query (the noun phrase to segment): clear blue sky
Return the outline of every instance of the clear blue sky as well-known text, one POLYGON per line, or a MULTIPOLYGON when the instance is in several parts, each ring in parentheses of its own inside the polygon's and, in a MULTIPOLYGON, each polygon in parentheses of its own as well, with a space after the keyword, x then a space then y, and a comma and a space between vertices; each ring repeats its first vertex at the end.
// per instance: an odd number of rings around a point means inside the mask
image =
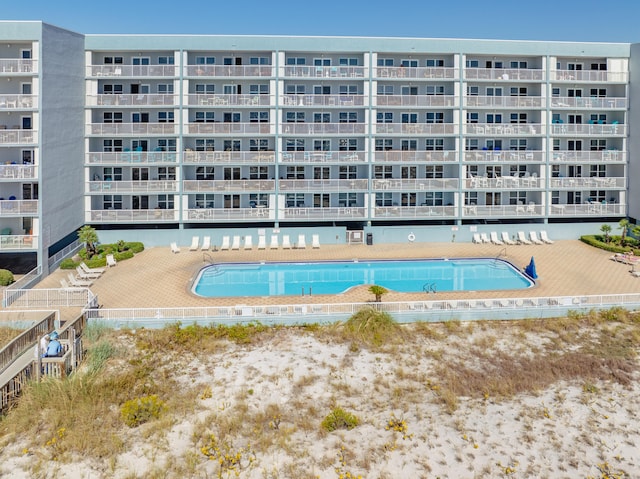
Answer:
POLYGON ((39 20, 81 33, 220 34, 269 34, 273 35, 370 36, 447 38, 470 38, 574 41, 640 42, 640 0, 620 0, 611 2, 590 0, 389 0, 325 0, 321 1, 299 0, 206 0, 202 1, 122 0, 97 1, 93 0, 3 0, 0 15, 3 20, 39 20))

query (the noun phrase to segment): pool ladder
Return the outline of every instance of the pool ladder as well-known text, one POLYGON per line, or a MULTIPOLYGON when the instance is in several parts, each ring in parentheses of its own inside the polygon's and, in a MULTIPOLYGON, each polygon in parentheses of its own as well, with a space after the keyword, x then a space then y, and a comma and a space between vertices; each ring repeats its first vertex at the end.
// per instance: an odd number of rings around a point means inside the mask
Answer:
POLYGON ((210 264, 214 264, 214 262, 213 257, 209 254, 205 252, 204 254, 203 252, 203 262, 206 263, 210 264))
POLYGON ((423 291, 428 294, 433 293, 435 294, 437 291, 437 283, 433 282, 434 283, 425 283, 423 286, 423 291))

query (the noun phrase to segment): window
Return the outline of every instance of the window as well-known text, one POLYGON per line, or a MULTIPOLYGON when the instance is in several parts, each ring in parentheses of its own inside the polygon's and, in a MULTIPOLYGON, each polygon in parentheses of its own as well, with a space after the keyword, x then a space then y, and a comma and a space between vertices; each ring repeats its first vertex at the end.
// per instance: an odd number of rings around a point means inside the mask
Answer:
POLYGON ((479 114, 476 112, 467 112, 467 123, 471 123, 473 124, 478 123, 479 119, 479 114))
POLYGON ((607 192, 603 190, 593 190, 589 192, 589 196, 590 196, 589 200, 594 201, 598 203, 606 202, 607 194, 607 192))
POLYGON ((583 70, 583 65, 578 63, 567 63, 567 70, 572 71, 579 71, 583 70))
POLYGON ((526 193, 525 191, 511 191, 509 194, 509 204, 512 205, 522 205, 526 204, 527 200, 526 193))
POLYGON ((292 123, 296 122, 303 123, 305 122, 305 112, 303 111, 288 111, 287 113, 286 111, 285 121, 288 123, 292 123))
POLYGON ((472 96, 478 96, 479 92, 479 87, 477 86, 467 86, 467 95, 472 96))
POLYGON ((510 150, 516 150, 523 151, 527 149, 527 139, 520 139, 514 138, 516 139, 511 139, 509 140, 510 144, 510 150))
POLYGON ((511 113, 510 116, 510 123, 527 123, 527 113, 511 113))
POLYGON ((466 139, 465 142, 465 150, 469 151, 478 150, 479 146, 478 139, 466 139))
POLYGON ((123 151, 123 144, 121 139, 107 139, 103 140, 103 151, 106 152, 119 152, 123 151))
POLYGON ((594 140, 590 140, 590 151, 603 151, 607 149, 607 143, 605 139, 592 139, 594 140))
POLYGON ((215 151, 215 140, 210 138, 197 138, 195 141, 195 150, 198 151, 215 151))
POLYGON ((416 198, 417 196, 415 192, 411 192, 413 193, 402 193, 401 196, 401 206, 416 206, 416 198))
POLYGON ((339 151, 357 151, 357 147, 358 143, 356 138, 342 138, 338 140, 339 146, 339 151))
POLYGON ((511 61, 510 64, 510 68, 515 69, 526 69, 527 67, 527 62, 525 61, 511 61))
POLYGON ((175 61, 175 60, 174 56, 159 56, 158 59, 158 64, 161 65, 174 65, 175 61))
POLYGON ((214 194, 195 194, 195 208, 214 208, 214 194))
POLYGON ((382 67, 392 67, 394 64, 394 60, 391 58, 378 58, 377 61, 377 66, 382 67))
POLYGON ((503 88, 499 87, 487 87, 486 90, 486 95, 489 96, 502 96, 503 94, 503 88))
POLYGON ((328 167, 314 167, 313 170, 313 179, 317 180, 326 179, 330 179, 330 168, 328 167))
POLYGON ((394 93, 394 89, 393 85, 384 85, 378 84, 377 89, 377 94, 380 95, 393 95, 394 93))
POLYGON ((313 65, 316 66, 330 66, 331 64, 331 59, 329 58, 314 58, 313 61, 313 65))
POLYGON ((426 62, 426 67, 444 67, 444 60, 442 59, 427 59, 426 62))
POLYGON ((353 207, 357 206, 357 194, 355 193, 339 193, 338 198, 338 203, 340 207, 353 207))
POLYGON ((240 195, 230 195, 227 194, 223 195, 223 207, 226 209, 233 209, 240 208, 240 195))
POLYGON ((554 138, 553 140, 552 138, 553 144, 553 151, 559 151, 560 149, 560 139, 554 138))
POLYGON ((223 65, 229 66, 234 65, 241 65, 242 63, 242 58, 228 57, 224 57, 223 60, 223 65))
POLYGON ((418 88, 415 86, 401 86, 401 95, 417 95, 418 93, 418 88))
POLYGON ((560 95, 560 88, 556 87, 553 87, 552 90, 552 96, 555 97, 559 97, 560 95))
POLYGON ((552 178, 556 178, 560 177, 560 165, 554 164, 555 165, 551 165, 551 176, 552 178))
POLYGON ((224 168, 223 169, 223 178, 225 181, 234 180, 240 180, 241 178, 241 168, 239 167, 226 167, 224 168))
POLYGON ((417 113, 402 113, 401 116, 401 122, 404 123, 417 123, 417 117, 418 119, 417 113))
POLYGON ((417 140, 402 140, 401 143, 401 150, 404 151, 416 151, 417 149, 417 140))
POLYGON ((212 111, 196 111, 195 114, 195 122, 214 122, 214 112, 212 111))
POLYGON ((103 58, 104 65, 105 64, 123 64, 123 57, 119 56, 114 57, 110 56, 107 56, 103 58))
POLYGON ((338 62, 340 66, 357 66, 358 64, 358 58, 340 58, 338 62))
POLYGON ((270 58, 268 57, 250 57, 249 62, 250 65, 269 65, 270 63, 270 58))
POLYGON ((301 84, 287 84, 286 87, 286 94, 292 95, 293 94, 304 94, 305 92, 305 85, 301 84))
POLYGON ((375 205, 380 207, 387 206, 392 206, 393 202, 393 197, 392 193, 376 193, 375 196, 375 205))
POLYGON ((339 94, 342 95, 357 95, 358 93, 358 86, 356 85, 340 85, 339 88, 339 94))
POLYGON ((269 149, 269 142, 267 138, 259 138, 255 139, 253 138, 249 140, 249 150, 252 151, 268 151, 269 149))
POLYGON ((290 57, 286 59, 286 65, 305 65, 306 63, 306 58, 302 57, 290 57))
POLYGON ((486 174, 488 178, 497 178, 502 176, 502 167, 500 166, 487 165, 486 168, 486 174))
POLYGON ((238 112, 223 112, 223 122, 228 123, 239 123, 241 120, 241 114, 238 112))
POLYGON ((605 63, 591 63, 590 65, 590 69, 593 70, 607 71, 607 64, 605 63))
POLYGON ((143 112, 144 113, 136 112, 132 114, 132 122, 135 123, 148 123, 149 121, 149 113, 143 112))
POLYGON ((403 59, 401 62, 401 66, 404 67, 418 67, 418 60, 408 59, 403 59))
POLYGON ((305 146, 304 139, 296 138, 297 139, 288 138, 286 139, 285 140, 285 145, 286 151, 305 151, 305 146))
POLYGON ((375 141, 375 150, 378 151, 383 151, 392 150, 393 148, 393 140, 388 138, 376 138, 375 141))
POLYGON ((434 179, 435 178, 443 178, 443 165, 429 165, 425 166, 425 177, 428 178, 434 179))
POLYGON ((339 123, 357 123, 357 112, 339 112, 339 123))
POLYGON ((227 85, 223 85, 223 94, 227 95, 231 95, 240 94, 241 92, 241 86, 239 85, 225 84, 227 85))
POLYGON ((122 210, 122 195, 103 195, 103 209, 107 209, 122 210))
POLYGON ((316 123, 331 123, 331 115, 330 113, 322 112, 324 113, 315 112, 317 113, 313 113, 313 122, 316 123))
POLYGON ((590 123, 605 124, 607 123, 607 115, 605 114, 591 114, 590 117, 590 123))
POLYGON ((502 140, 500 139, 487 139, 485 144, 486 144, 487 151, 488 150, 494 150, 499 151, 497 150, 502 150, 502 140))
POLYGON ((474 191, 466 191, 465 194, 464 204, 467 205, 477 205, 478 203, 478 193, 474 191))
POLYGON ((268 195, 263 193, 251 193, 249 196, 249 203, 252 204, 268 207, 268 195))
POLYGON ((131 143, 132 150, 137 151, 148 151, 148 140, 132 140, 131 143))
POLYGON ((287 166, 286 169, 286 178, 289 179, 305 179, 305 170, 304 166, 287 166))
POLYGON ((425 149, 428 151, 443 151, 444 149, 444 139, 442 138, 427 138, 426 141, 426 145, 425 149))
POLYGON ((486 123, 497 124, 502 123, 502 114, 496 114, 490 113, 486 115, 486 123))
POLYGON ((122 94, 123 92, 123 85, 119 84, 106 84, 104 85, 103 86, 103 94, 122 94))
POLYGON ((590 171, 589 176, 592 177, 599 177, 603 178, 607 176, 606 173, 606 165, 590 165, 590 171))
POLYGON ((444 123, 444 113, 442 112, 427 112, 426 115, 426 123, 444 123))
POLYGON ((196 56, 195 59, 195 64, 198 65, 214 65, 215 63, 215 57, 209 56, 196 56))
POLYGON ((123 119, 122 112, 104 112, 103 115, 103 123, 122 123, 123 119))
POLYGON ((374 165, 374 178, 376 179, 393 178, 393 167, 390 165, 374 165))
POLYGON ((417 167, 415 166, 405 166, 401 167, 401 178, 404 179, 416 179, 417 177, 417 167))
POLYGON ((313 197, 313 207, 316 208, 326 208, 330 207, 330 195, 328 194, 314 194, 313 197))
POLYGON ((103 167, 103 177, 104 181, 122 181, 122 168, 118 167, 103 167))
POLYGON ((527 96, 527 87, 511 87, 510 90, 510 96, 527 96))
POLYGON ((582 140, 568 140, 567 143, 567 149, 570 151, 581 151, 582 149, 582 140))
POLYGON ((175 138, 170 138, 166 139, 158 139, 158 143, 157 141, 159 151, 171 151, 173 152, 177 151, 176 140, 175 138))
POLYGON ((503 67, 503 62, 501 61, 485 61, 485 68, 489 69, 493 68, 498 69, 502 69, 503 67))
POLYGON ((196 84, 195 87, 195 93, 198 94, 214 94, 215 92, 215 85, 213 84, 196 84))
POLYGON ((607 96, 607 90, 605 89, 592 88, 591 90, 590 88, 590 96, 593 97, 598 97, 602 98, 607 96))
POLYGON ((467 168, 467 177, 479 176, 478 175, 478 165, 468 165, 467 168))
POLYGON ((551 203, 554 204, 559 204, 560 196, 560 192, 558 191, 552 191, 551 194, 551 203))
POLYGON ((170 166, 172 167, 158 167, 158 179, 161 180, 175 180, 176 178, 176 167, 170 166))
POLYGON ((241 147, 241 141, 239 140, 224 140, 223 143, 223 150, 226 151, 240 151, 241 147))
POLYGON ((339 174, 338 178, 341 179, 357 179, 357 170, 356 166, 340 166, 339 169, 339 174))
POLYGON ((253 111, 249 112, 249 119, 250 123, 268 123, 269 121, 269 112, 268 110, 266 111, 253 111))
POLYGON ((509 175, 512 176, 522 176, 526 173, 527 169, 527 165, 510 165, 509 170, 509 175))
POLYGON ((314 140, 313 145, 313 150, 316 151, 330 151, 331 149, 331 141, 329 140, 314 140))
MULTIPOLYGON (((426 89, 425 90, 426 95, 444 95, 445 93, 445 89, 444 85, 427 85, 426 89)), ((470 88, 474 88, 476 89, 476 93, 475 93, 477 96, 477 87, 468 87, 470 88)))
POLYGON ((427 192, 425 195, 425 199, 424 206, 443 206, 443 193, 441 192, 427 192))
POLYGON ((393 123, 393 113, 391 112, 377 112, 376 117, 376 122, 379 123, 393 123))
POLYGON ((148 66, 150 63, 150 58, 148 57, 136 57, 132 58, 132 65, 137 66, 148 66))
POLYGON ((315 85, 313 88, 313 93, 316 95, 327 95, 331 94, 331 87, 328 85, 315 85))
POLYGON ((568 89, 567 92, 567 96, 570 97, 582 97, 582 89, 568 89))
POLYGON ((174 85, 171 83, 167 84, 158 84, 157 89, 158 94, 173 94, 174 90, 174 85))
POLYGON ((215 178, 214 171, 214 167, 210 166, 198 166, 196 169, 196 180, 212 180, 215 178))
POLYGON ((249 171, 249 178, 255 180, 267 180, 269 177, 269 170, 268 166, 250 166, 249 171))
POLYGON ((161 123, 174 123, 174 112, 172 111, 161 111, 159 112, 158 113, 158 122, 161 123))
POLYGON ((479 61, 477 60, 471 59, 467 59, 465 63, 465 66, 468 68, 479 68, 479 61))
POLYGON ((269 94, 269 85, 267 84, 255 84, 249 86, 249 93, 252 95, 260 95, 269 94))
POLYGON ((30 59, 32 58, 32 54, 31 50, 27 49, 21 49, 20 53, 20 57, 23 59, 30 59))

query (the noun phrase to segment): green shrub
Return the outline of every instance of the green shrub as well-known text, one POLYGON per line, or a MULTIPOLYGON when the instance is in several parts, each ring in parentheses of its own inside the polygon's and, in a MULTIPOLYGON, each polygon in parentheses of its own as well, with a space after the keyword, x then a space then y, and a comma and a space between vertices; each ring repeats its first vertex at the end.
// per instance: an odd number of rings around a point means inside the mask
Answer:
POLYGON ((131 250, 132 252, 136 254, 141 252, 144 251, 144 244, 141 242, 129 242, 125 243, 125 249, 131 250))
POLYGON ((66 258, 61 261, 61 262, 59 266, 60 269, 68 270, 70 269, 74 269, 80 264, 76 262, 71 258, 66 258))
POLYGON ((11 271, 4 269, 0 269, 0 286, 7 286, 13 283, 14 281, 14 277, 11 271))
POLYGON ((620 244, 621 236, 610 236, 610 243, 605 243, 603 235, 585 235, 580 238, 581 241, 591 246, 611 252, 616 253, 623 253, 633 249, 634 256, 640 253, 640 249, 636 249, 638 245, 637 241, 627 239, 627 245, 623 247, 620 244))
POLYGON ((325 417, 321 424, 322 428, 329 432, 339 429, 345 429, 350 430, 358 426, 359 422, 358 418, 354 415, 345 411, 340 407, 336 407, 325 417))
POLYGON ((164 402, 158 399, 156 395, 149 396, 133 399, 124 403, 121 409, 121 416, 126 425, 130 427, 136 427, 153 419, 159 418, 162 413, 166 408, 164 402))
POLYGON ((344 328, 347 335, 371 345, 379 346, 399 338, 401 331, 397 323, 389 313, 372 308, 366 307, 353 314, 346 322, 344 328))
POLYGON ((120 261, 134 257, 134 252, 130 250, 124 250, 126 251, 118 252, 114 252, 114 258, 118 261, 120 261))

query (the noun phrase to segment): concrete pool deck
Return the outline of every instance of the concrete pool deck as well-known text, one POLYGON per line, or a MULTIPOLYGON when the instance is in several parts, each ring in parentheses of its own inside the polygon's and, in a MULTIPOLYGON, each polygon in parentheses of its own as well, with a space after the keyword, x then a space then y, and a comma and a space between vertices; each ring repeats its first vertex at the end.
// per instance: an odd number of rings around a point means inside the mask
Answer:
MULTIPOLYGON (((345 293, 334 295, 278 296, 215 298, 203 298, 193 295, 188 289, 199 268, 206 266, 205 255, 216 262, 328 260, 339 259, 492 257, 500 256, 522 270, 534 255, 539 278, 535 287, 523 290, 466 292, 439 292, 435 294, 390 292, 384 296, 383 302, 453 299, 514 298, 545 296, 562 296, 611 294, 640 292, 640 280, 629 273, 631 266, 609 260, 612 254, 589 246, 577 240, 565 240, 549 245, 524 245, 504 246, 489 244, 451 243, 417 243, 362 245, 323 245, 318 249, 265 250, 204 252, 190 250, 183 245, 179 254, 173 254, 169 246, 148 248, 134 258, 119 263, 105 272, 90 288, 104 308, 148 308, 251 305, 329 303, 361 303, 374 299, 365 286, 354 288, 345 293)), ((57 270, 37 285, 37 288, 60 288, 60 279, 66 277, 68 270, 57 270)))

